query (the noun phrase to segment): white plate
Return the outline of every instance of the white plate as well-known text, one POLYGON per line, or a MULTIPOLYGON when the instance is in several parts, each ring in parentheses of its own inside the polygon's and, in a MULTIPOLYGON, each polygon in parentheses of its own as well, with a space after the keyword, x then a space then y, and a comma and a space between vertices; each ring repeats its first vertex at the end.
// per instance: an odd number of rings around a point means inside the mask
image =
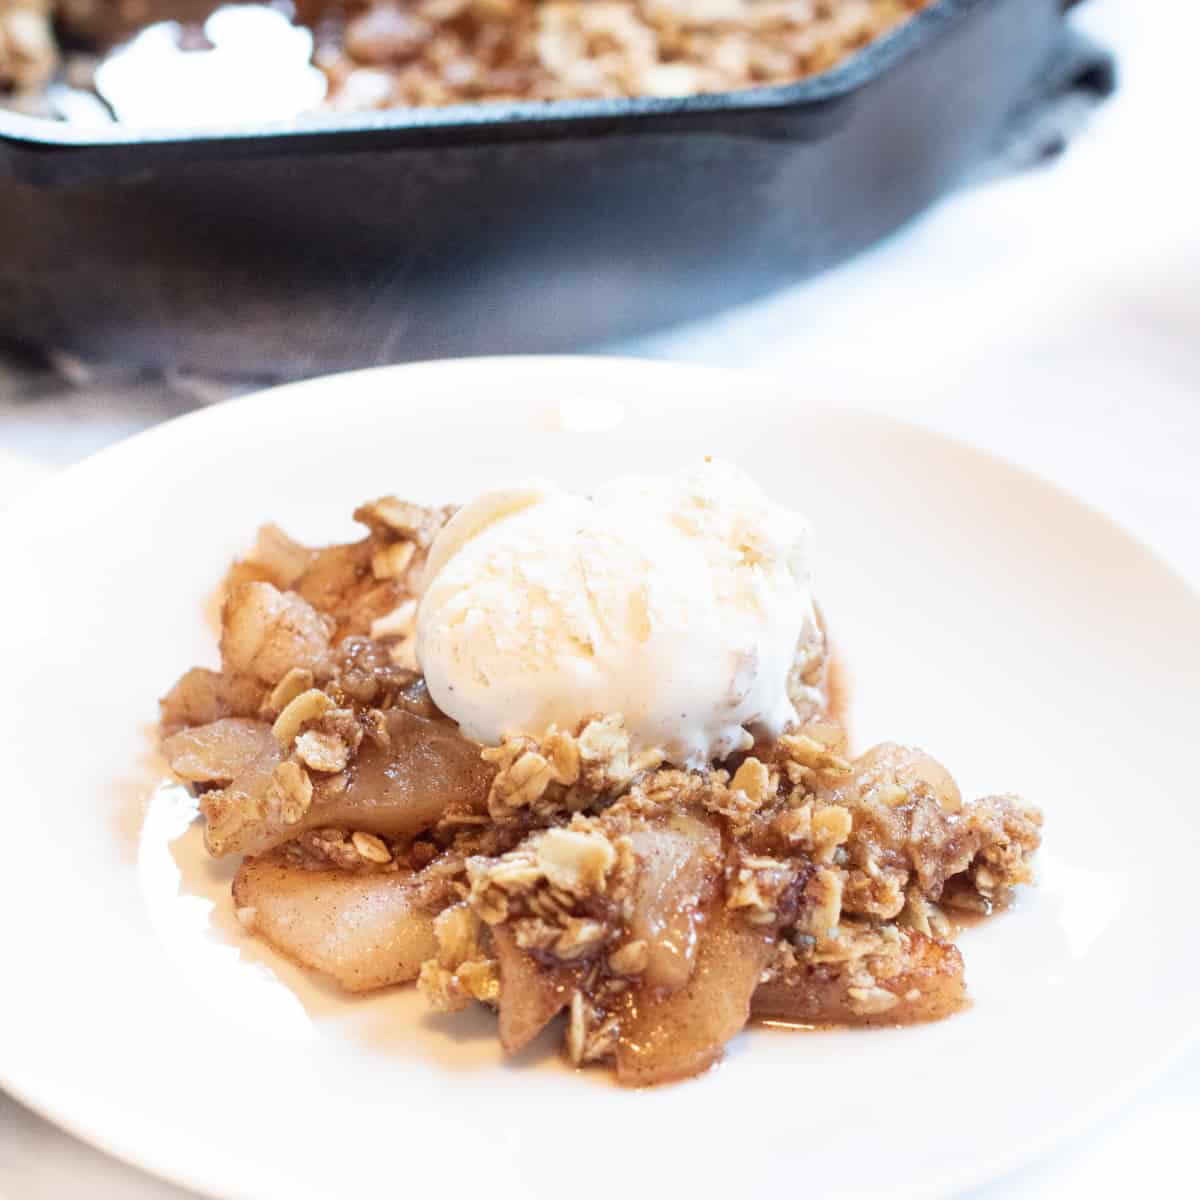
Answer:
POLYGON ((0 1084, 103 1149, 202 1191, 255 1198, 348 1195, 357 1190, 573 1198, 667 1188, 679 1198, 763 1194, 769 1184, 807 1193, 939 1193, 976 1183, 1039 1152, 1119 1100, 1194 1034, 1198 993, 1191 876, 1200 839, 1192 761, 1200 719, 1200 601, 1147 552, 1100 517, 1031 476, 935 436, 871 416, 809 412, 750 377, 661 364, 562 359, 466 361, 377 371, 292 386, 182 419, 111 449, 44 486, 0 519, 4 852, 0 880, 4 969, 0 1000, 0 1084), (405 991, 352 1000, 281 962, 238 931, 228 898, 229 865, 207 861, 178 792, 152 792, 163 771, 154 749, 155 700, 185 667, 214 660, 211 595, 224 566, 271 517, 308 540, 351 534, 348 512, 358 500, 391 490, 422 500, 451 500, 514 475, 545 474, 582 489, 619 470, 670 468, 708 451, 743 462, 777 497, 809 512, 819 533, 818 594, 851 664, 856 741, 915 740, 946 761, 969 792, 1018 790, 1047 811, 1043 882, 1018 908, 963 938, 973 1007, 949 1021, 918 1029, 804 1034, 757 1029, 737 1039, 721 1068, 685 1085, 639 1093, 616 1090, 603 1072, 574 1073, 559 1065, 549 1039, 514 1063, 502 1063, 487 1016, 437 1019, 405 991))

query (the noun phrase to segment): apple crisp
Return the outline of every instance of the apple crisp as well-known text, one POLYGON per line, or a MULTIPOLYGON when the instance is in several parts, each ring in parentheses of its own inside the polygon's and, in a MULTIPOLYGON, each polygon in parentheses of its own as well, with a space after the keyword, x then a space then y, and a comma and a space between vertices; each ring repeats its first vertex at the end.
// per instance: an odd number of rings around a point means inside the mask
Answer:
MULTIPOLYGON (((927 6, 932 0, 344 0, 298 0, 292 15, 311 35, 312 63, 325 75, 324 111, 351 111, 492 101, 547 101, 591 97, 682 96, 788 83, 826 71, 927 6)), ((15 90, 19 107, 36 113, 48 82, 57 81, 77 90, 92 86, 95 68, 140 29, 170 20, 168 48, 208 49, 203 21, 220 5, 214 0, 0 0, 0 91, 15 90)), ((266 87, 273 81, 265 66, 260 69, 266 87)), ((282 21, 277 36, 290 32, 282 21)))
POLYGON ((832 699, 831 656, 822 621, 806 624, 789 681, 797 702, 795 728, 698 769, 683 770, 633 746, 621 713, 596 713, 576 726, 484 746, 469 741, 433 703, 412 653, 418 579, 434 538, 452 510, 423 508, 387 497, 356 510, 367 534, 356 543, 311 550, 269 526, 226 580, 218 670, 188 670, 161 702, 162 748, 173 771, 197 792, 211 854, 244 856, 232 890, 241 924, 287 957, 357 993, 412 981, 440 1012, 481 1004, 495 1009, 503 1048, 517 1052, 557 1019, 571 1063, 613 1063, 619 1081, 636 1086, 678 1079, 706 1069, 752 1016, 800 1025, 902 1024, 946 1017, 966 1002, 962 958, 952 941, 956 916, 1001 910, 1030 878, 1043 818, 1009 794, 965 801, 947 770, 921 750, 885 743, 854 756, 832 699))

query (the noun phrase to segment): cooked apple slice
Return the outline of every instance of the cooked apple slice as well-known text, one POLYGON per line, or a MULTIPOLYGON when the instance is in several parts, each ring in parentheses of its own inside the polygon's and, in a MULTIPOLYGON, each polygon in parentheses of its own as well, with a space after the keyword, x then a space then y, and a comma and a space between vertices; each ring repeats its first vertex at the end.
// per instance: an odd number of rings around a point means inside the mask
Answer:
POLYGON ((542 1030, 570 1002, 573 978, 579 973, 568 969, 553 969, 541 967, 528 953, 517 946, 512 933, 501 925, 491 930, 500 973, 499 1016, 499 1035, 502 1046, 508 1052, 516 1052, 528 1045, 542 1030))
POLYGON ((321 817, 318 823, 340 825, 389 837, 410 837, 434 825, 449 810, 480 813, 486 811, 487 792, 495 769, 481 759, 478 745, 467 740, 449 722, 429 720, 401 708, 387 713, 388 748, 365 740, 349 771, 349 784, 340 794, 333 783, 318 785, 312 810, 321 817))
POLYGON ((865 965, 876 981, 873 986, 863 987, 860 981, 863 961, 803 965, 759 988, 752 999, 755 1017, 805 1024, 904 1024, 940 1019, 962 1008, 966 997, 961 954, 954 945, 901 929, 899 953, 865 959, 865 965))
POLYGON ((160 722, 163 735, 170 735, 181 729, 211 723, 228 714, 222 695, 222 677, 218 672, 198 667, 185 672, 160 701, 160 722))
POLYGON ((721 838, 714 822, 682 812, 669 818, 664 824, 648 825, 629 834, 640 869, 634 893, 634 913, 629 923, 629 940, 645 940, 650 953, 642 980, 647 987, 673 990, 685 984, 692 974, 698 941, 698 919, 721 870, 721 838))
POLYGON ((332 620, 320 613, 300 596, 292 592, 281 592, 267 582, 246 582, 235 587, 228 595, 222 609, 221 655, 224 674, 248 677, 268 687, 276 685, 292 668, 305 668, 319 677, 328 677, 332 620))
POLYGON ((331 977, 347 991, 362 992, 415 979, 423 961, 437 954, 433 915, 417 905, 417 876, 403 872, 359 875, 333 869, 313 870, 269 858, 245 860, 234 879, 233 896, 243 922, 291 960, 331 977))
POLYGON ((724 1044, 743 1028, 749 1016, 751 999, 771 951, 767 935, 748 926, 727 910, 719 899, 710 909, 701 933, 695 969, 687 984, 664 998, 659 990, 643 986, 633 995, 629 1010, 623 1019, 617 1051, 617 1072, 620 1083, 637 1086, 663 1083, 697 1074, 720 1059, 724 1044))
POLYGON ((229 782, 241 775, 260 757, 274 748, 274 739, 270 725, 263 722, 238 718, 220 718, 209 723, 175 733, 163 741, 162 750, 172 770, 182 778, 192 782, 229 782))
POLYGON ((265 579, 281 590, 289 589, 309 570, 317 551, 305 546, 291 538, 279 527, 273 524, 267 524, 259 527, 254 548, 248 560, 239 565, 259 570, 265 579))
MULTIPOLYGON (((920 749, 893 743, 881 743, 871 748, 854 761, 851 782, 857 788, 870 781, 895 782, 907 792, 928 794, 937 801, 942 810, 953 814, 961 811, 963 804, 961 793, 955 780, 942 764, 920 749)), ((832 791, 845 786, 847 781, 838 781, 832 791)))
POLYGON ((266 796, 280 755, 270 748, 222 791, 206 793, 201 799, 201 810, 207 818, 206 845, 215 856, 233 853, 263 854, 313 828, 337 826, 394 839, 411 837, 433 826, 447 811, 484 812, 493 768, 481 760, 478 749, 447 722, 427 720, 403 709, 387 713, 388 746, 365 740, 345 773, 316 781, 310 806, 298 819, 289 823, 280 816, 262 816, 271 809, 266 796))

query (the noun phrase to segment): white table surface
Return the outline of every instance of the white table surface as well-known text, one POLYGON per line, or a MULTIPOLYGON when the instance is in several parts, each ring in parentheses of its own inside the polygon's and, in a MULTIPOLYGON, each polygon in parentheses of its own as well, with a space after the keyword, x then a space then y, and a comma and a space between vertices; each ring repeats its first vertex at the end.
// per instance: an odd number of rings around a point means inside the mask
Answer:
MULTIPOLYGON (((1144 540, 1200 589, 1200 167, 1194 123, 1194 59, 1200 39, 1200 6, 1192 0, 1160 0, 1154 7, 1116 0, 1091 0, 1075 19, 1120 52, 1121 88, 1059 161, 1034 172, 959 193, 878 249, 824 278, 691 326, 600 350, 749 367, 782 375, 804 402, 870 408, 933 427, 1029 467, 1083 498, 1144 540)), ((976 1193, 976 1199, 1186 1193, 1200 1113, 1200 1051, 1192 1051, 1127 1107, 1049 1159, 976 1193)), ((74 389, 9 367, 0 369, 0 505, 56 466, 188 407, 180 392, 103 381, 74 389)), ((0 1093, 0 1196, 18 1200, 85 1195, 99 1200, 155 1200, 184 1195, 63 1135, 0 1093)))

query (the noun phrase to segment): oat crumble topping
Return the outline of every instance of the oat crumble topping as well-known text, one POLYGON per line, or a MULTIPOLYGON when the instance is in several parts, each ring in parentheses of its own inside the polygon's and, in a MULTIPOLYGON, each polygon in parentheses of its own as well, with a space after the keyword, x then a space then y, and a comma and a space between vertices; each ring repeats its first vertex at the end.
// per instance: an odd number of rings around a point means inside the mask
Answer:
MULTIPOLYGON (((349 0, 344 5, 300 4, 300 19, 315 30, 314 62, 328 80, 325 110, 345 111, 406 106, 435 106, 479 101, 558 100, 587 97, 681 96, 787 83, 824 72, 928 6, 929 0, 507 0, 349 0)), ((15 88, 25 106, 37 112, 37 91, 53 77, 59 58, 51 17, 76 41, 102 51, 146 20, 119 0, 0 0, 0 88, 15 88)), ((424 509, 387 497, 360 508, 361 519, 420 541, 424 509)), ((89 58, 69 52, 66 72, 77 85, 86 84, 89 58)), ((170 14, 169 5, 153 10, 156 20, 170 14)))

